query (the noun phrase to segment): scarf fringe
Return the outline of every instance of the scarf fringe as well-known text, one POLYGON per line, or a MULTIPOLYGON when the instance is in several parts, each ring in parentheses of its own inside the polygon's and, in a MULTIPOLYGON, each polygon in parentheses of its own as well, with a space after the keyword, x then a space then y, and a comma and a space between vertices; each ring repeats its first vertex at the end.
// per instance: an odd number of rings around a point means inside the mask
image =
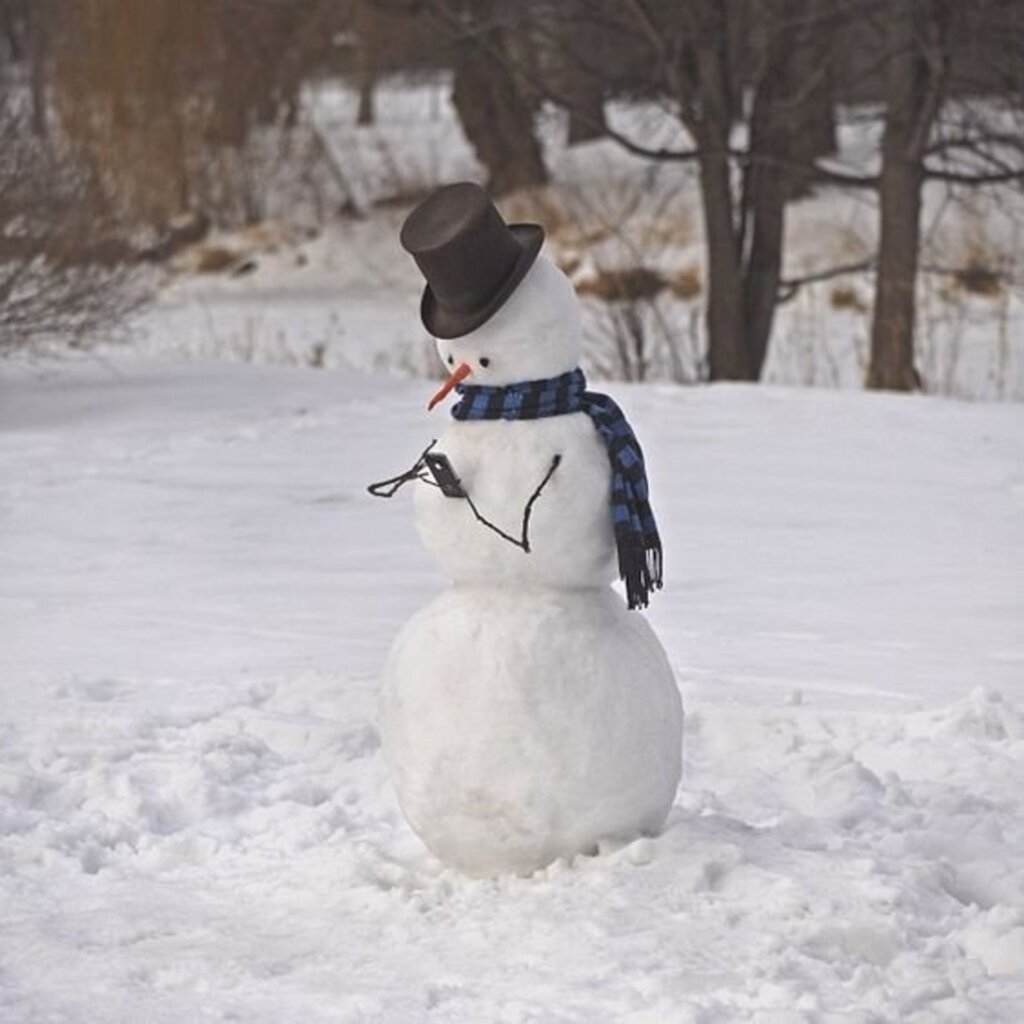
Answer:
POLYGON ((628 609, 633 610, 648 607, 651 594, 656 590, 661 589, 663 584, 663 555, 660 542, 647 545, 631 538, 618 544, 618 564, 620 579, 625 583, 628 609))

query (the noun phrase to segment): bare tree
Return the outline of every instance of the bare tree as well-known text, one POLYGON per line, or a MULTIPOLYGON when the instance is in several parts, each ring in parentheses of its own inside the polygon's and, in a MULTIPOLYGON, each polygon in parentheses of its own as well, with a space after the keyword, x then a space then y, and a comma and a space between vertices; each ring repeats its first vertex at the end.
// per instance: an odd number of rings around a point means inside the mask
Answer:
POLYGON ((922 192, 926 181, 944 181, 960 189, 1024 181, 1024 136, 1020 135, 1024 57, 1024 14, 1018 4, 1001 0, 976 0, 958 5, 946 0, 892 0, 884 24, 885 127, 879 179, 880 228, 868 387, 912 391, 923 384, 915 363, 915 287, 920 265, 922 192))
POLYGON ((333 57, 335 32, 349 23, 352 5, 326 0, 154 0, 126 6, 118 0, 92 0, 88 3, 50 4, 47 24, 48 84, 59 133, 80 161, 89 165, 129 231, 143 226, 160 236, 181 215, 204 213, 215 223, 229 227, 264 216, 258 186, 266 164, 266 148, 249 147, 259 134, 277 133, 284 147, 297 119, 300 89, 307 77, 333 57))
POLYGON ((604 136, 607 129, 604 101, 614 92, 615 68, 623 65, 620 43, 606 31, 607 16, 595 18, 592 0, 552 0, 548 3, 536 1, 532 5, 532 34, 538 54, 537 65, 541 76, 551 83, 554 93, 565 98, 568 115, 567 143, 571 146, 604 136))
MULTIPOLYGON (((564 106, 630 152, 660 162, 688 163, 698 168, 706 247, 708 366, 710 379, 758 380, 766 358, 776 306, 801 282, 781 277, 786 205, 813 185, 874 190, 879 194, 879 241, 873 321, 869 386, 906 389, 921 385, 914 363, 915 283, 920 266, 920 210, 924 183, 942 180, 955 190, 1024 180, 1024 6, 1017 0, 693 0, 681 4, 670 0, 576 0, 563 4, 534 0, 503 15, 524 20, 531 9, 562 66, 558 75, 518 64, 477 35, 492 64, 508 68, 548 99, 564 106), (591 100, 581 101, 579 83, 589 72, 604 92, 648 97, 679 120, 679 143, 655 146, 634 132, 607 126, 591 100), (835 106, 874 103, 885 120, 878 173, 849 172, 823 160, 835 147, 835 106), (614 39, 601 60, 588 59, 578 40, 614 39)), ((433 7, 455 24, 472 24, 463 8, 460 21, 447 0, 433 0, 433 7)), ((817 271, 806 280, 820 280, 850 267, 817 271)))
POLYGON ((522 73, 529 58, 519 18, 507 17, 508 5, 499 0, 463 0, 449 24, 455 25, 453 103, 467 137, 488 174, 487 188, 494 195, 545 184, 548 176, 534 124, 536 93, 529 85, 532 75, 522 73))
POLYGON ((921 193, 925 172, 923 158, 946 83, 947 49, 942 40, 949 30, 942 4, 896 1, 886 20, 885 41, 888 52, 884 70, 886 112, 882 151, 882 166, 878 184, 880 204, 879 230, 880 234, 868 385, 875 388, 915 390, 921 381, 914 366, 913 351, 915 296, 919 257, 921 193))
POLYGON ((1019 186, 1024 180, 1024 6, 1015 0, 894 0, 880 5, 874 0, 858 0, 846 8, 842 30, 845 46, 837 52, 835 97, 854 105, 852 116, 862 121, 877 109, 882 128, 878 173, 861 174, 816 165, 813 180, 878 192, 879 201, 878 249, 874 257, 822 269, 781 282, 780 302, 789 298, 800 285, 867 270, 876 274, 867 383, 872 388, 910 390, 924 386, 915 362, 916 286, 920 273, 946 274, 961 280, 971 269, 943 263, 922 264, 921 210, 926 185, 945 184, 953 200, 971 189, 1019 186))
MULTIPOLYGON (((446 0, 432 0, 434 9, 482 52, 488 68, 505 67, 541 95, 563 106, 632 153, 654 160, 691 163, 699 172, 707 257, 708 368, 711 379, 757 380, 764 363, 779 286, 785 207, 807 181, 831 134, 821 123, 830 119, 829 75, 831 28, 837 18, 836 0, 688 0, 687 4, 665 0, 577 0, 567 5, 540 3, 544 15, 534 22, 549 28, 547 45, 574 68, 571 75, 546 75, 515 61, 489 42, 483 32, 469 33, 481 11, 476 3, 469 17, 446 0), (681 140, 678 146, 656 146, 604 123, 592 105, 581 104, 579 84, 589 72, 605 90, 652 97, 678 120, 681 140), (578 46, 564 43, 584 36, 611 40, 609 61, 587 61, 578 46), (734 146, 735 127, 746 122, 745 143, 734 146), (560 18, 560 31, 550 31, 560 18)), ((526 18, 528 4, 505 10, 504 17, 526 18)))
POLYGON ((138 272, 127 267, 128 249, 110 235, 110 222, 103 215, 98 192, 85 174, 66 160, 59 160, 50 146, 34 132, 24 98, 5 90, 0 97, 0 355, 24 348, 40 340, 82 342, 102 330, 106 331, 144 298, 144 290, 138 272))

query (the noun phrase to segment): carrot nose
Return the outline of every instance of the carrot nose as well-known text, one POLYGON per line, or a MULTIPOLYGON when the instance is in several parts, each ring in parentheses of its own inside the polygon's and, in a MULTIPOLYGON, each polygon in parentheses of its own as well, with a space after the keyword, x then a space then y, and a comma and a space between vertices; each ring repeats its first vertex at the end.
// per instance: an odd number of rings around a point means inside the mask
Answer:
POLYGON ((454 370, 438 391, 437 391, 428 404, 428 411, 431 410, 449 394, 455 387, 460 382, 469 374, 473 371, 468 363, 462 361, 454 370))

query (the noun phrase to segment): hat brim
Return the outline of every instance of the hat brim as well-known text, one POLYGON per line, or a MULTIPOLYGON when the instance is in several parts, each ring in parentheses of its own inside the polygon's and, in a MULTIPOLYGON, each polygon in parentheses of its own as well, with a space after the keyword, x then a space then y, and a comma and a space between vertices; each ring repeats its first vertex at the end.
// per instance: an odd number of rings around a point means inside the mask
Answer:
POLYGON ((435 338, 452 339, 466 335, 480 326, 493 316, 510 297, 535 261, 542 247, 545 236, 543 228, 537 224, 509 224, 508 228, 516 238, 522 251, 513 268, 498 290, 479 308, 469 311, 454 311, 439 304, 429 285, 425 287, 421 302, 421 319, 426 330, 435 338))

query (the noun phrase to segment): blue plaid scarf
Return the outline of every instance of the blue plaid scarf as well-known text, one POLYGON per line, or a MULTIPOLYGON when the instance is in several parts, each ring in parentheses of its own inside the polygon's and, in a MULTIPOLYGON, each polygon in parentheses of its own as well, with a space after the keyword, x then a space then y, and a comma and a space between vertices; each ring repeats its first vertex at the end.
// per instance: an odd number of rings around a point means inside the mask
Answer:
POLYGON ((662 587, 662 547, 650 502, 642 452, 635 435, 619 406, 609 396, 587 391, 584 373, 579 368, 558 377, 517 383, 503 387, 473 386, 460 383, 455 387, 461 399, 452 407, 451 415, 459 421, 496 419, 525 420, 582 412, 589 416, 607 448, 612 470, 611 508, 620 577, 625 582, 629 609, 647 607, 651 591, 662 587))

